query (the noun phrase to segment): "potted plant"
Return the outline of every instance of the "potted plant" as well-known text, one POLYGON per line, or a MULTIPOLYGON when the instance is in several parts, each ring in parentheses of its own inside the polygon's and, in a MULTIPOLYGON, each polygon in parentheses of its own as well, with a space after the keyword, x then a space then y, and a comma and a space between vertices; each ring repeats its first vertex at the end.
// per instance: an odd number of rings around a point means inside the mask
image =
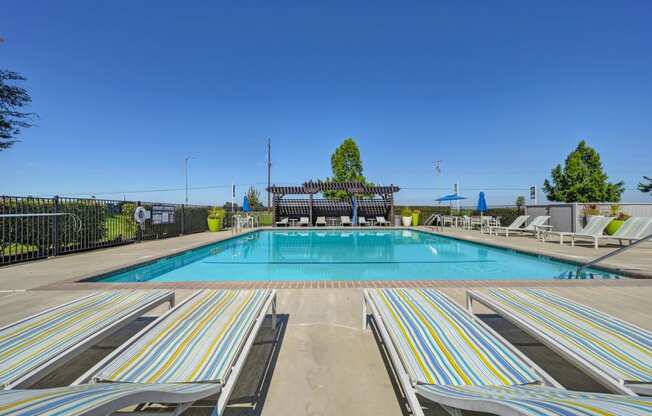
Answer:
POLYGON ((209 214, 207 220, 209 231, 216 232, 220 230, 222 226, 222 223, 226 213, 224 209, 216 207, 209 210, 209 214))
POLYGON ((412 212, 409 207, 403 207, 401 211, 402 221, 403 226, 407 227, 411 225, 412 217, 412 212))
POLYGON ((616 233, 627 219, 631 216, 627 214, 620 211, 620 206, 616 204, 610 206, 610 216, 613 216, 614 218, 609 224, 606 228, 605 231, 607 235, 612 235, 616 233))
POLYGON ((412 225, 416 226, 419 225, 420 211, 421 210, 416 209, 412 211, 412 225))

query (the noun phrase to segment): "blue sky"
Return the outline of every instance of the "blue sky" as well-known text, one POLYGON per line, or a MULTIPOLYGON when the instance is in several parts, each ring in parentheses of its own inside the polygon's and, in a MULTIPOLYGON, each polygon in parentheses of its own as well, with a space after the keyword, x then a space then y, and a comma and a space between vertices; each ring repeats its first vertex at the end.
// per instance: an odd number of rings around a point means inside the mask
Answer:
MULTIPOLYGON (((24 131, 21 143, 0 155, 3 177, 0 194, 92 194, 103 197, 183 202, 184 191, 127 193, 123 191, 183 188, 185 156, 191 156, 191 187, 238 184, 238 200, 247 183, 264 189, 266 140, 271 136, 273 147, 273 183, 297 183, 330 175, 330 154, 343 139, 354 136, 361 149, 367 178, 377 183, 401 185, 398 201, 411 204, 430 203, 460 181, 461 193, 475 199, 480 188, 486 191, 489 204, 511 203, 531 185, 541 185, 553 166, 562 161, 582 137, 598 150, 612 180, 626 180, 625 201, 651 201, 649 196, 633 190, 643 174, 651 175, 652 133, 652 1, 501 2, 354 2, 183 2, 125 1, 101 2, 4 1, 0 22, 0 66, 24 73, 40 126, 24 131), (441 176, 434 175, 433 160, 443 160, 441 176)), ((223 203, 229 198, 229 188, 192 190, 191 203, 223 203)))

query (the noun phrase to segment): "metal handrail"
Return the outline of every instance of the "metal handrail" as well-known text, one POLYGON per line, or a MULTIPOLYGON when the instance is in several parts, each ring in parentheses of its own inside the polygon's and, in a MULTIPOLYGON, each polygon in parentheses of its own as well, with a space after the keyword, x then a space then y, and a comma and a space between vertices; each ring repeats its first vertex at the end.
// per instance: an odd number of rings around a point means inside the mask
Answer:
POLYGON ((646 236, 635 241, 628 245, 606 254, 595 259, 587 263, 581 265, 577 268, 576 273, 577 278, 579 278, 581 271, 586 268, 590 267, 606 259, 619 254, 635 246, 648 240, 652 239, 652 233, 646 236))

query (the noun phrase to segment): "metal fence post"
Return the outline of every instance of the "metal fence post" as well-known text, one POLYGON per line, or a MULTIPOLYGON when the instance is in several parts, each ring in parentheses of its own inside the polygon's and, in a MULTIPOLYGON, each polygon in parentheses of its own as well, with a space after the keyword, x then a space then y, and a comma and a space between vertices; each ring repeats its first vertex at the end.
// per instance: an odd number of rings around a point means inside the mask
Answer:
MULTIPOLYGON (((141 243, 140 242, 142 241, 143 232, 143 228, 141 224, 139 222, 138 226, 137 238, 137 242, 141 243)), ((138 201, 137 203, 137 207, 140 207, 141 205, 141 201, 138 201)))
MULTIPOLYGON (((53 248, 52 255, 56 257, 59 253, 60 245, 59 215, 54 215, 53 218, 53 248)), ((54 214, 57 214, 59 211, 59 196, 55 195, 53 198, 53 210, 54 214)))
POLYGON ((185 204, 182 204, 181 207, 181 235, 184 235, 185 233, 185 204))

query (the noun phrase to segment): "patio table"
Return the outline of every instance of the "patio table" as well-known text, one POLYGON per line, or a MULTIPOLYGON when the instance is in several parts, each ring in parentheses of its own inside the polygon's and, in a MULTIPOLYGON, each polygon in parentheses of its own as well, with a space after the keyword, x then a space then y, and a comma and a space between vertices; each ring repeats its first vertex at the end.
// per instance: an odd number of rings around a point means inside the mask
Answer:
POLYGON ((540 237, 542 242, 545 242, 547 237, 549 237, 549 235, 552 230, 553 226, 551 225, 535 225, 534 227, 536 231, 536 236, 538 240, 540 237))
POLYGON ((299 220, 295 218, 291 218, 290 220, 289 218, 289 222, 291 227, 295 227, 298 221, 299 220))
POLYGON ((336 218, 329 218, 331 217, 327 218, 328 225, 334 227, 338 225, 338 219, 336 218))

